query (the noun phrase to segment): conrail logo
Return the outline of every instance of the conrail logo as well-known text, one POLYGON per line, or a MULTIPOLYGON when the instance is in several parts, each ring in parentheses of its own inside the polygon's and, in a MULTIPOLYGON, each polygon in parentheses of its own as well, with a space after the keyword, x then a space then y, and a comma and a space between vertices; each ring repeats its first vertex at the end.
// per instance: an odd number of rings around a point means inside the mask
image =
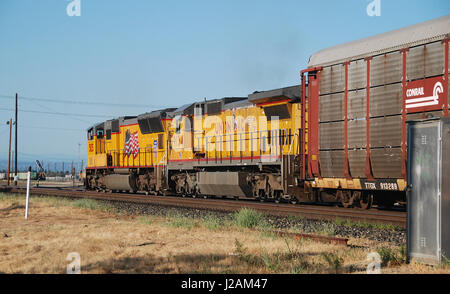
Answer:
MULTIPOLYGON (((406 102, 406 108, 414 108, 418 107, 434 105, 438 105, 439 103, 439 94, 443 93, 444 92, 442 82, 438 82, 434 85, 433 90, 433 95, 428 97, 424 97, 413 99, 407 99, 406 102)), ((406 93, 407 98, 414 97, 422 95, 425 95, 424 91, 424 87, 420 87, 422 88, 416 88, 407 90, 406 93)))
POLYGON ((420 88, 416 88, 407 90, 406 95, 408 98, 414 96, 424 95, 424 88, 422 87, 420 88))
POLYGON ((423 80, 415 81, 408 83, 406 90, 406 95, 405 100, 406 108, 408 112, 413 112, 428 111, 437 110, 441 109, 440 96, 444 93, 444 89, 441 76, 436 78, 431 78, 423 80))

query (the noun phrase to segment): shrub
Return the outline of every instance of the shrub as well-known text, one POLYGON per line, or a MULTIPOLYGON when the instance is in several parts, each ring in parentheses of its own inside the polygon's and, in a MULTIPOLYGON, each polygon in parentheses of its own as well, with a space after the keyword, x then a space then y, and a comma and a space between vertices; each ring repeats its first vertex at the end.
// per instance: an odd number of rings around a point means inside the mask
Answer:
POLYGON ((382 247, 377 251, 380 256, 381 260, 381 266, 397 265, 401 264, 404 260, 403 254, 404 255, 406 255, 406 250, 402 247, 399 252, 396 252, 396 250, 390 248, 382 247))
POLYGON ((333 268, 336 274, 338 273, 344 261, 342 257, 340 257, 336 254, 330 253, 331 254, 323 253, 322 254, 322 255, 327 262, 330 267, 333 268))
POLYGON ((235 223, 238 227, 249 228, 255 228, 255 227, 264 225, 264 218, 262 214, 256 211, 251 209, 244 208, 233 214, 233 219, 235 223))

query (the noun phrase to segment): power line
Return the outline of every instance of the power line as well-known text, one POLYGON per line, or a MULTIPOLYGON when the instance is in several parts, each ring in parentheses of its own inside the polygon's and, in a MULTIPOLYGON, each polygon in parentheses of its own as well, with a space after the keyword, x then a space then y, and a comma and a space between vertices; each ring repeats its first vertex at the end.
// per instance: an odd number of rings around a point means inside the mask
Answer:
MULTIPOLYGON (((37 105, 42 108, 52 112, 58 112, 56 111, 55 110, 36 102, 37 101, 30 101, 33 103, 37 105)), ((69 116, 69 118, 86 123, 91 123, 87 121, 73 116, 69 116)))
MULTIPOLYGON (((24 112, 34 113, 45 114, 55 115, 70 116, 90 117, 97 118, 103 117, 106 118, 111 118, 115 116, 102 115, 98 115, 82 114, 74 113, 54 112, 49 112, 41 111, 27 110, 19 109, 19 111, 24 112)), ((0 110, 10 111, 14 111, 14 109, 4 108, 0 108, 0 110)))
MULTIPOLYGON (((121 107, 125 107, 140 108, 144 107, 156 109, 154 108, 167 108, 167 106, 146 104, 129 104, 113 103, 95 102, 79 100, 59 100, 46 98, 28 97, 20 96, 19 98, 24 100, 37 101, 47 102, 54 103, 73 104, 97 106, 104 106, 121 107)), ((14 97, 9 95, 0 94, 0 98, 14 99, 14 97)))
POLYGON ((56 130, 71 131, 75 131, 80 132, 80 131, 84 132, 84 129, 79 129, 61 128, 46 127, 36 126, 27 126, 22 125, 23 128, 37 129, 46 130, 56 130))

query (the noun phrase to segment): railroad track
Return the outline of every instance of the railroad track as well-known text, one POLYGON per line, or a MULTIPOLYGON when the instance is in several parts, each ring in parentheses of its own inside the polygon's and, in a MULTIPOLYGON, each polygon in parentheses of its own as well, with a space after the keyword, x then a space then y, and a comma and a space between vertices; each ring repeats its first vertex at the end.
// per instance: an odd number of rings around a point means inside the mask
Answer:
MULTIPOLYGON (((71 188, 30 188, 30 195, 39 195, 54 196, 76 198, 87 198, 99 200, 116 201, 174 207, 178 207, 231 212, 237 211, 242 208, 251 208, 270 215, 281 216, 297 216, 309 219, 321 219, 330 220, 341 219, 372 223, 390 224, 405 228, 406 226, 406 212, 398 211, 385 211, 376 209, 364 210, 356 208, 352 209, 337 207, 309 205, 296 205, 280 203, 279 204, 273 203, 250 201, 238 201, 230 199, 216 199, 190 198, 163 196, 149 196, 141 194, 115 193, 104 193, 71 188)), ((19 187, 5 188, 7 192, 16 193, 26 193, 26 189, 19 187)))

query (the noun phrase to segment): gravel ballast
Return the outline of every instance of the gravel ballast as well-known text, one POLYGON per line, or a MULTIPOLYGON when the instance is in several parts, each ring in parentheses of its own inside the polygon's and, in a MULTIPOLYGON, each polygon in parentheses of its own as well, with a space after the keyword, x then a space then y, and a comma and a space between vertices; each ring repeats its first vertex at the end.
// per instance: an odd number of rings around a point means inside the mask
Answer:
MULTIPOLYGON (((398 246, 406 244, 406 230, 402 228, 391 228, 387 226, 383 226, 361 223, 336 222, 325 220, 317 220, 295 217, 278 216, 264 215, 267 224, 275 229, 286 230, 290 230, 296 232, 316 234, 348 238, 362 238, 374 241, 383 242, 388 242, 398 246)), ((132 215, 141 215, 164 216, 176 214, 178 216, 199 219, 211 216, 216 218, 222 222, 231 221, 233 218, 233 213, 218 211, 176 207, 172 207, 156 205, 131 203, 115 201, 105 201, 120 212, 132 215)))

